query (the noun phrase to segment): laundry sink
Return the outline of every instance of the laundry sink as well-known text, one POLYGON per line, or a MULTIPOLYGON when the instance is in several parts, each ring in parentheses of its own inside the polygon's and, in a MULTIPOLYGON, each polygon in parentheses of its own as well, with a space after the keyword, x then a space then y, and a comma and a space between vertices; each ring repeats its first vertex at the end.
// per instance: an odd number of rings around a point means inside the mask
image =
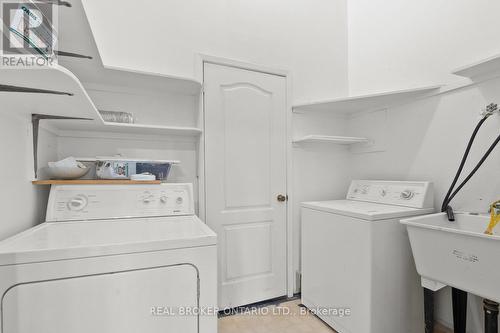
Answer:
POLYGON ((489 223, 490 217, 485 215, 455 214, 456 221, 449 222, 445 213, 440 213, 401 220, 407 227, 417 270, 423 281, 432 281, 439 284, 448 285, 494 301, 500 302, 500 229, 496 230, 493 236, 483 234, 489 223))

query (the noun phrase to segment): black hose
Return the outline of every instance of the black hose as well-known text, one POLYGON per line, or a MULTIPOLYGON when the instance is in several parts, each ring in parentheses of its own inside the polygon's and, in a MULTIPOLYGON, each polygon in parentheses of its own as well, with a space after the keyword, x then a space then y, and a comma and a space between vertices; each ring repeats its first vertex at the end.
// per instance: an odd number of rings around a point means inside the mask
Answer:
POLYGON ((450 201, 451 201, 450 196, 453 191, 456 184, 460 176, 465 164, 469 154, 470 150, 479 130, 488 117, 489 116, 484 116, 479 122, 476 126, 472 135, 469 141, 466 149, 462 158, 461 162, 454 179, 442 203, 441 212, 447 211, 447 207, 450 201))
POLYGON ((500 141, 500 134, 490 147, 485 154, 481 159, 476 166, 464 180, 448 199, 448 203, 451 201, 472 177, 478 170, 488 157, 500 141))

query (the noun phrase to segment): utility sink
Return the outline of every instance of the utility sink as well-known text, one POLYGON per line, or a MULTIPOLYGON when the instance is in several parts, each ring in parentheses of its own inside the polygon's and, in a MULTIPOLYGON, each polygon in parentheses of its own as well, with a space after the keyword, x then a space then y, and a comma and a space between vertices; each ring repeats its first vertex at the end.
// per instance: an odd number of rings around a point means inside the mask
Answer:
POLYGON ((500 303, 500 228, 495 231, 493 236, 484 234, 490 220, 489 216, 485 215, 455 214, 456 221, 449 222, 445 213, 440 213, 401 220, 407 228, 417 270, 421 277, 423 286, 434 283, 441 286, 448 285, 500 303))

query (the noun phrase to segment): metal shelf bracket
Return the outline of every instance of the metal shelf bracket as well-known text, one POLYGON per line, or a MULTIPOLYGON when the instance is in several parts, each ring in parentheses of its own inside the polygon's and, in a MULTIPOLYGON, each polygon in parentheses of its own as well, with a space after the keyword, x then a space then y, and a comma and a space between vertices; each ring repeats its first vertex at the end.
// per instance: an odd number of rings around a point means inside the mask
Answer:
POLYGON ((41 114, 32 114, 31 117, 32 124, 33 146, 34 170, 35 179, 37 178, 38 170, 38 146, 39 126, 40 120, 94 120, 90 118, 67 117, 41 114))

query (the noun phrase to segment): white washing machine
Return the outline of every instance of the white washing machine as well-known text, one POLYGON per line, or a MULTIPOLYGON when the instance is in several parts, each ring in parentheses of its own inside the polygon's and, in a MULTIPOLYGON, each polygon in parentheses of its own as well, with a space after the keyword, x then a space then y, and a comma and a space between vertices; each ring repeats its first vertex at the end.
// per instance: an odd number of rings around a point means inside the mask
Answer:
POLYGON ((346 199, 321 202, 308 202, 302 204, 302 303, 333 328, 340 333, 422 333, 424 324, 422 304, 422 291, 414 263, 406 230, 399 222, 399 218, 433 213, 432 183, 426 182, 401 182, 352 180, 346 199))
POLYGON ((165 184, 159 185, 71 185, 52 186, 47 211, 47 222, 0 242, 1 333, 86 333, 90 332, 127 333, 147 332, 152 333, 210 333, 217 332, 217 266, 216 235, 194 213, 192 184, 165 184))

